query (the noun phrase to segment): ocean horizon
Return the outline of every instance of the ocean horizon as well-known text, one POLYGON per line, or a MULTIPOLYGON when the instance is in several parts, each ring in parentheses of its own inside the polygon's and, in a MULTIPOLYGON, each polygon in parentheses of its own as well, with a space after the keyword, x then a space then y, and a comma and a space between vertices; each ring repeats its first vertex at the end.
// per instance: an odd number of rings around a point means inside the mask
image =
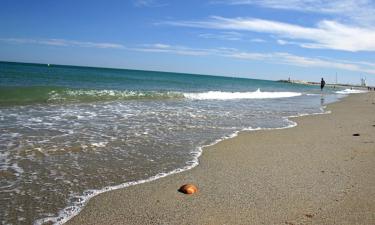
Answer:
POLYGON ((60 224, 78 213, 91 197, 103 192, 153 180, 192 168, 197 165, 203 147, 234 136, 243 130, 277 129, 296 126, 288 117, 324 113, 325 105, 338 100, 351 91, 342 89, 326 88, 322 94, 319 86, 285 83, 274 81, 209 75, 121 69, 39 64, 0 62, 0 172, 2 179, 0 183, 0 201, 2 224, 41 224, 48 221, 60 224))

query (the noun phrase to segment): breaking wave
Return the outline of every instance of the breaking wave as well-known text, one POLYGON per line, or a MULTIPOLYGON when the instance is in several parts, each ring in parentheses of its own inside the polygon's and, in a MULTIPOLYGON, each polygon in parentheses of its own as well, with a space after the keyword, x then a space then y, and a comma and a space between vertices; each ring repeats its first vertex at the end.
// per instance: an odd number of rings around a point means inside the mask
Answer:
POLYGON ((243 99, 263 99, 280 98, 284 98, 300 96, 303 94, 296 92, 263 92, 258 89, 257 91, 253 92, 230 92, 212 91, 200 93, 184 93, 185 98, 191 99, 202 100, 222 100, 243 99))
POLYGON ((350 94, 360 93, 364 93, 368 92, 364 90, 348 89, 344 89, 346 90, 337 91, 334 93, 341 94, 350 94))
POLYGON ((12 87, 0 88, 0 105, 19 105, 41 103, 49 103, 53 104, 66 103, 96 102, 111 101, 140 100, 154 100, 177 99, 204 100, 224 100, 247 99, 258 99, 285 98, 299 96, 303 94, 296 92, 263 92, 259 90, 252 92, 233 92, 213 91, 192 93, 188 93, 173 91, 142 91, 120 90, 106 90, 84 89, 78 89, 59 87, 43 87, 34 86, 32 87, 12 87))

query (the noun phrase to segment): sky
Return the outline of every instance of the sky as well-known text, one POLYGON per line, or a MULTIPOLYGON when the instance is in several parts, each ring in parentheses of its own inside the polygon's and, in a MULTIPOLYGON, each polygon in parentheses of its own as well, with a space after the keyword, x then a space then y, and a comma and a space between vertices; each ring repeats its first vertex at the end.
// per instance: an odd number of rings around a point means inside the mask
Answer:
POLYGON ((329 84, 334 82, 345 83, 359 84, 361 78, 366 78, 368 85, 375 85, 375 0, 206 0, 173 0, 66 0, 62 1, 44 0, 0 0, 0 61, 28 62, 133 69, 177 72, 242 77, 272 80, 287 79, 319 81, 322 76, 329 84))

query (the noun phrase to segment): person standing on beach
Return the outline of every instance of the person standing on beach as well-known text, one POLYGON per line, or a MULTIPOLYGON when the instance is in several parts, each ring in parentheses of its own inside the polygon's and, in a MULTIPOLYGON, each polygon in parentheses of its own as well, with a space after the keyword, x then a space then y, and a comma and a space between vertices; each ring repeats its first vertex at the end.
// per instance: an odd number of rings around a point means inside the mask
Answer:
POLYGON ((321 78, 321 91, 322 91, 325 85, 325 82, 323 78, 321 78))

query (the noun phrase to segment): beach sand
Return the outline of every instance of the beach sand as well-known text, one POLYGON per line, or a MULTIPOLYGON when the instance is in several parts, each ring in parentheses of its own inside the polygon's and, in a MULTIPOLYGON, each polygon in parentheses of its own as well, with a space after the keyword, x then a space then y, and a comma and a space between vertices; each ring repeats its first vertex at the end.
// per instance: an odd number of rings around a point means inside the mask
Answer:
POLYGON ((191 170, 170 176, 151 182, 105 193, 93 198, 79 215, 71 219, 67 224, 268 224, 351 224, 375 224, 375 97, 374 93, 352 95, 327 107, 333 113, 322 115, 307 116, 291 119, 299 123, 297 127, 287 129, 241 132, 237 137, 223 141, 213 146, 204 149, 204 154, 199 158, 200 165, 191 170), (184 195, 176 190, 185 183, 192 183, 198 185, 199 193, 192 195, 184 195), (357 132, 361 136, 352 136, 357 132))

